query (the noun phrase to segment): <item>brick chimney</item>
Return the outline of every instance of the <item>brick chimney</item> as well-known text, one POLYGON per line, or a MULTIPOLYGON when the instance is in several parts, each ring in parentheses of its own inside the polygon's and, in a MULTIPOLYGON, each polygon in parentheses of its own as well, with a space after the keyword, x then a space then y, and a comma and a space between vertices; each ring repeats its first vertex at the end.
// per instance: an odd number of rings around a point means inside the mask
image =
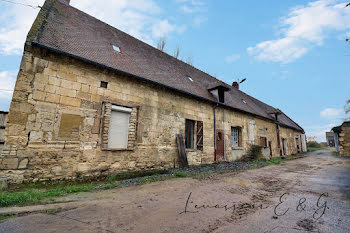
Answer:
POLYGON ((237 89, 239 89, 239 83, 235 81, 235 82, 232 83, 232 86, 237 89))
POLYGON ((69 5, 70 4, 70 0, 57 0, 60 2, 66 5, 69 5))

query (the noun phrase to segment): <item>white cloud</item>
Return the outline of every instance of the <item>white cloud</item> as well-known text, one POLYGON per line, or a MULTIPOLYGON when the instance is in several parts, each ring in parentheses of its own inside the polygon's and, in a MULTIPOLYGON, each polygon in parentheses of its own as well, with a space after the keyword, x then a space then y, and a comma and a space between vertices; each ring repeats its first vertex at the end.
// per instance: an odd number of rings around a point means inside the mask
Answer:
POLYGON ((16 79, 16 72, 12 71, 4 71, 0 72, 0 102, 2 103, 6 102, 10 102, 12 97, 13 91, 15 85, 16 79))
POLYGON ((279 33, 283 35, 281 38, 273 40, 264 41, 254 46, 247 49, 248 53, 259 60, 286 63, 292 62, 306 54, 314 46, 321 46, 330 31, 348 31, 350 28, 350 8, 344 8, 346 2, 340 3, 336 0, 319 0, 317 1, 311 2, 306 5, 293 8, 287 16, 282 18, 279 33))
POLYGON ((197 17, 195 17, 193 21, 193 25, 196 27, 198 27, 208 20, 208 19, 207 17, 199 16, 197 17))
POLYGON ((325 118, 335 118, 343 114, 341 113, 344 113, 344 110, 343 109, 328 108, 324 109, 324 110, 320 112, 320 115, 325 118))
POLYGON ((186 29, 186 27, 184 26, 179 27, 175 25, 170 24, 168 20, 163 20, 159 21, 152 26, 152 34, 154 38, 159 38, 163 37, 172 32, 175 31, 179 34, 182 34, 186 29))
POLYGON ((235 54, 231 55, 227 57, 226 56, 225 62, 226 60, 226 63, 230 64, 236 61, 240 58, 240 55, 238 54, 235 54))
POLYGON ((182 4, 183 4, 180 9, 185 13, 192 13, 205 10, 204 9, 203 6, 205 6, 205 3, 201 1, 197 0, 176 0, 175 2, 182 4))
MULTIPOLYGON (((8 55, 15 54, 20 54, 23 49, 26 36, 35 18, 39 11, 38 9, 34 9, 19 5, 11 5, 4 3, 1 4, 2 12, 3 16, 0 16, 0 54, 8 55)), ((34 5, 42 5, 40 4, 32 4, 34 5)))
MULTIPOLYGON (((171 33, 182 33, 186 28, 183 26, 178 26, 168 20, 162 16, 163 11, 154 0, 120 0, 116 1, 104 0, 94 1, 96 0, 71 0, 71 5, 129 34, 150 44, 154 44, 158 39, 159 35, 163 35, 171 33)), ((6 13, 0 16, 0 54, 6 55, 19 54, 22 52, 26 36, 38 12, 39 11, 24 6, 1 3, 1 6, 6 6, 6 13)), ((45 0, 29 1, 35 5, 42 5, 45 0)))

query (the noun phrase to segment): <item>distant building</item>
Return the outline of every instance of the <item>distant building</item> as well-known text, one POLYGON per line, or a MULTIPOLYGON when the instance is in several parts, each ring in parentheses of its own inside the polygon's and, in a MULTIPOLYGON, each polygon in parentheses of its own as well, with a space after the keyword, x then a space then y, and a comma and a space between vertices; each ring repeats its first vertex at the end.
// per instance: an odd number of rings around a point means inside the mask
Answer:
POLYGON ((6 124, 7 120, 8 112, 6 112, 0 111, 0 155, 2 151, 4 146, 5 129, 6 124))
POLYGON ((335 143, 334 132, 326 132, 326 135, 327 145, 331 147, 335 147, 335 143))

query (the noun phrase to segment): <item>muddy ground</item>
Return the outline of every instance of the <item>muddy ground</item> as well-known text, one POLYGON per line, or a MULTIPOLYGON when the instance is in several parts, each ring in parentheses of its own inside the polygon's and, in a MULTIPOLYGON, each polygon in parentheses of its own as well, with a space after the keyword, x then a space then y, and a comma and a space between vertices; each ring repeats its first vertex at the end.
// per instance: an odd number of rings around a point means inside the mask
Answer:
POLYGON ((77 204, 75 208, 49 214, 32 214, 7 220, 0 224, 0 232, 95 232, 108 233, 127 232, 201 232, 205 233, 214 232, 330 232, 350 232, 350 159, 332 156, 330 150, 311 152, 306 158, 289 161, 280 165, 266 167, 252 170, 213 175, 201 180, 187 178, 163 181, 143 185, 98 192, 77 194, 58 199, 64 202, 73 202, 77 204))

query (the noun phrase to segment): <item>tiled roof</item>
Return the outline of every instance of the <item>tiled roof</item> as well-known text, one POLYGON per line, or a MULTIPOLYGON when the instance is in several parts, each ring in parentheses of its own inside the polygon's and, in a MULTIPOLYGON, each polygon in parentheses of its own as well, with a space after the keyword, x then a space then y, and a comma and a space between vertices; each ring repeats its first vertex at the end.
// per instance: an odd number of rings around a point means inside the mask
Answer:
MULTIPOLYGON (((60 52, 70 56, 128 74, 134 77, 138 77, 151 82, 159 84, 208 101, 216 101, 214 97, 208 90, 209 87, 220 84, 224 86, 229 87, 229 91, 225 92, 225 105, 237 110, 272 120, 274 119, 270 112, 276 112, 276 109, 213 77, 199 70, 194 67, 175 58, 107 24, 71 6, 63 4, 56 0, 47 0, 44 5, 27 38, 27 43, 60 52), (116 45, 121 49, 120 53, 115 51, 112 45, 116 45), (188 78, 189 76, 193 81, 188 78)), ((300 131, 304 131, 299 125, 282 113, 279 117, 280 124, 296 129, 300 131)))

